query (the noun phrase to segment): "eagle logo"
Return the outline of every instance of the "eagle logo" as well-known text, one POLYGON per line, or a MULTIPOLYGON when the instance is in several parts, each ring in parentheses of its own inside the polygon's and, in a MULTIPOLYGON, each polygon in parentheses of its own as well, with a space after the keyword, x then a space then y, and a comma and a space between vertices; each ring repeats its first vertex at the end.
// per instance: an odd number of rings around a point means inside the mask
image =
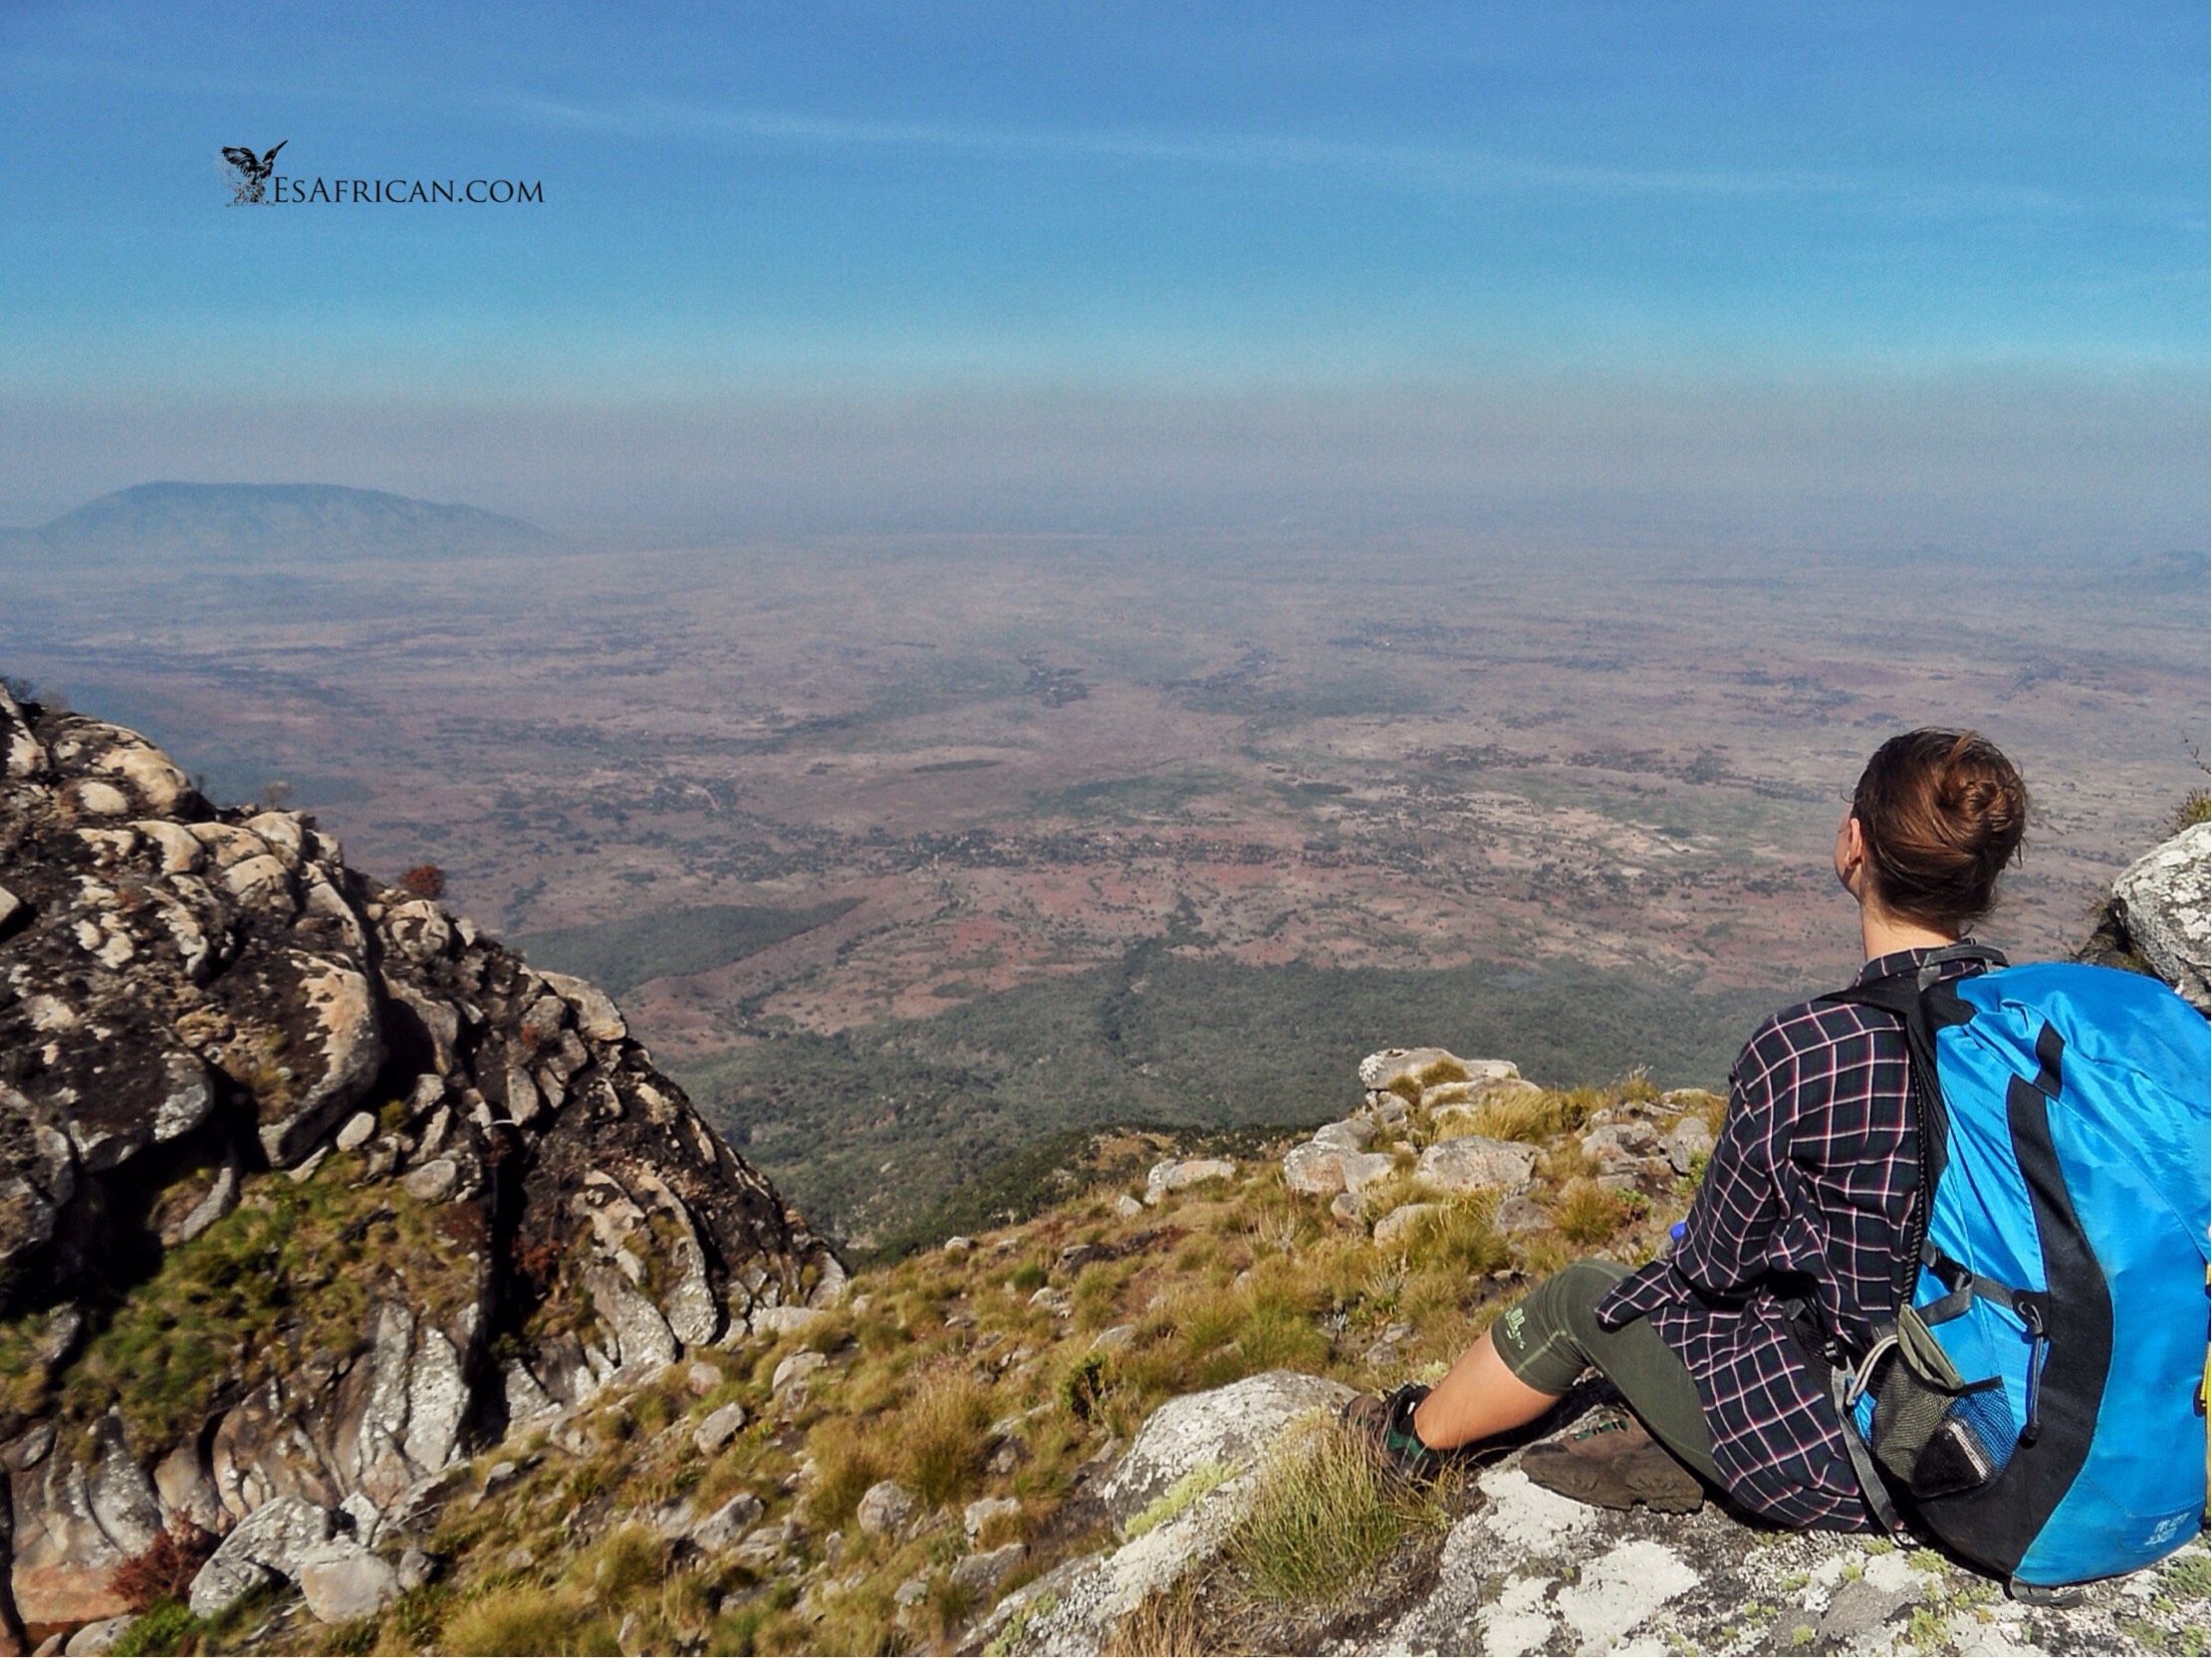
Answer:
POLYGON ((262 203, 265 199, 265 183, 273 171, 274 158, 289 140, 284 140, 259 156, 251 147, 227 146, 221 150, 222 159, 234 170, 232 205, 262 203))

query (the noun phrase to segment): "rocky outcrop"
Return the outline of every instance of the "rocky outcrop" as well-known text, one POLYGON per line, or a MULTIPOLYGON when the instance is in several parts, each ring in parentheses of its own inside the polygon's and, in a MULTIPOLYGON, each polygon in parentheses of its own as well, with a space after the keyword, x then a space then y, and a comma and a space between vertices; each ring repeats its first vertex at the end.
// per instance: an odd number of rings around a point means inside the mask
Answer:
POLYGON ((2212 823, 2189 826, 2136 861, 2114 881, 2104 915, 2085 957, 2155 973, 2202 1012, 2212 1013, 2212 823))
MULTIPOLYGON (((1447 1532, 1402 1545, 1412 1555, 1346 1587, 1343 1604, 1314 1607, 1303 1625, 1271 1626, 1257 1649, 1352 1653, 1740 1652, 2067 1652, 2187 1651, 2201 1637, 2203 1540, 2159 1567, 2087 1586, 2076 1606, 2035 1608, 2004 1599, 1998 1585, 1932 1551, 1865 1537, 1753 1530, 1713 1503, 1691 1518, 1591 1508, 1537 1487, 1520 1470, 1518 1452, 1466 1473, 1472 1484, 1447 1532)), ((1312 1441, 1294 1438, 1347 1391, 1319 1378, 1278 1371, 1160 1406, 1126 1454, 1129 1494, 1153 1493, 1148 1511, 1120 1503, 1121 1541, 1069 1561, 1007 1597, 970 1632, 964 1650, 1047 1655, 1134 1650, 1124 1619, 1191 1582, 1200 1586, 1171 1650, 1252 1650, 1251 1601, 1232 1592, 1208 1599, 1224 1548, 1270 1460, 1312 1453, 1312 1441)))
MULTIPOLYGON (((733 1340, 841 1292, 845 1273, 760 1175, 715 1136, 595 987, 530 967, 430 900, 364 877, 309 816, 212 808, 157 748, 113 726, 0 696, 0 1357, 12 1381, 0 1400, 0 1461, 13 1518, 12 1586, 25 1617, 66 1623, 118 1612, 109 1579, 173 1520, 225 1533, 282 1499, 324 1516, 326 1535, 367 1544, 479 1439, 581 1402, 616 1376, 647 1376, 692 1348, 733 1340)), ((340 1547, 316 1577, 323 1599, 350 1607, 382 1592, 383 1578, 340 1547)))

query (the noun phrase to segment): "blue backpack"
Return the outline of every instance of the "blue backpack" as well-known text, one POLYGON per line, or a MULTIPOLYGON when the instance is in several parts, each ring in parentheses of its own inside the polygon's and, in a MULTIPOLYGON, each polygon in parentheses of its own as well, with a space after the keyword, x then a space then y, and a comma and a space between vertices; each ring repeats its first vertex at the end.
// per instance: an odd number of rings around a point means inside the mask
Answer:
POLYGON ((1894 1531, 1900 1505, 1918 1528, 2031 1600, 2056 1600, 2062 1586, 2140 1568, 2177 1548, 2198 1531, 2206 1506, 2205 1404, 2208 1233, 2212 1233, 2212 1026, 2158 980, 2077 963, 2009 967, 2000 953, 1965 943, 1934 954, 1920 970, 1827 997, 1888 1010, 1904 1021, 1918 1107, 1920 1169, 1895 1316, 1863 1353, 1828 1348, 1839 1415, 1870 1507, 1894 1531), (1941 964, 1961 959, 1995 969, 1939 980, 1941 964))

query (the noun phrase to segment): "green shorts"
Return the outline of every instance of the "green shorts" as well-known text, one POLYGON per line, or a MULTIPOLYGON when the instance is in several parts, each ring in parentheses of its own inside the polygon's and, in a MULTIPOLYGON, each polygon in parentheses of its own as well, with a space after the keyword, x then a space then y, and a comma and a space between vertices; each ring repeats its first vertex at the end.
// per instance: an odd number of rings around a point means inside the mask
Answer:
POLYGON ((1722 1484, 1712 1460, 1710 1438, 1696 1385, 1680 1359, 1640 1315, 1614 1330, 1600 1326, 1595 1309, 1627 1271, 1610 1263, 1587 1261, 1570 1266, 1546 1280, 1496 1320, 1490 1331, 1497 1352, 1517 1378, 1540 1393, 1563 1396, 1586 1371, 1595 1368, 1614 1384, 1638 1420, 1680 1460, 1713 1485, 1722 1484))

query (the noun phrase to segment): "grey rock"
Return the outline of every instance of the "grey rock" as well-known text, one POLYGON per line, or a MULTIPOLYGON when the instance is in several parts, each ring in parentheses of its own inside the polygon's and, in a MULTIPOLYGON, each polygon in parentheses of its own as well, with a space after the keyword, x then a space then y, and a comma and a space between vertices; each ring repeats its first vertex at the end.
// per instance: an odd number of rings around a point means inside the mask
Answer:
POLYGON ((894 1534, 905 1525, 914 1508, 914 1498, 900 1484, 885 1480, 871 1486, 862 1496, 856 1512, 857 1523, 862 1532, 871 1536, 885 1536, 894 1534))
POLYGON ((410 1170, 401 1181, 402 1188, 412 1199, 427 1204, 440 1203, 452 1196, 460 1185, 460 1170, 456 1161, 449 1157, 437 1157, 410 1170))
POLYGON ((693 1436, 694 1443, 701 1454, 710 1457, 716 1455, 745 1427, 748 1417, 743 1405, 733 1402, 724 1405, 709 1413, 700 1423, 693 1436))
POLYGON ((2202 1012, 2212 1011, 2212 823, 2188 827, 2131 865, 2113 883, 2112 904, 2130 943, 2163 979, 2202 1012))
POLYGON ((329 1625, 376 1616, 403 1591, 394 1567, 351 1538, 341 1537, 304 1552, 297 1560, 292 1572, 314 1617, 329 1625))
POLYGON ((1440 1203, 1423 1202, 1404 1205, 1382 1217, 1374 1226, 1373 1239, 1378 1246, 1391 1247, 1403 1241, 1427 1220, 1444 1212, 1446 1206, 1440 1203))
POLYGON ((279 1496, 251 1512, 224 1540, 195 1576, 189 1592, 189 1606, 195 1616, 212 1619, 247 1594, 275 1578, 296 1579, 299 1561, 310 1550, 330 1540, 334 1525, 332 1512, 295 1496, 279 1496))
POLYGON ((1504 1141, 1476 1134, 1437 1142, 1421 1154, 1415 1174, 1444 1190, 1456 1193, 1497 1191, 1510 1195, 1528 1189, 1537 1154, 1534 1147, 1520 1142, 1504 1141))
POLYGON ((376 1118, 369 1112, 359 1112, 344 1124, 336 1137, 335 1144, 340 1152, 351 1152, 367 1142, 375 1132, 376 1118))
POLYGON ((1327 1379, 1278 1369, 1210 1390, 1169 1400, 1152 1413, 1099 1494, 1114 1524, 1123 1524, 1190 1473, 1209 1464, 1249 1469, 1289 1423, 1312 1412, 1338 1409, 1352 1390, 1327 1379))
POLYGON ((1350 1152, 1364 1152, 1371 1143, 1377 1132, 1376 1123, 1370 1116, 1359 1115, 1325 1124, 1310 1136, 1310 1143, 1331 1146, 1350 1152))
POLYGON ((1205 1159, 1170 1160, 1154 1165, 1148 1173, 1144 1203, 1155 1206, 1165 1195, 1211 1180, 1232 1178, 1236 1171, 1236 1164, 1229 1159, 1209 1158, 1205 1159))
POLYGON ((789 1355, 777 1365, 772 1375, 771 1390, 773 1394, 781 1394, 794 1384, 803 1384, 829 1363, 826 1355, 810 1350, 802 1350, 789 1355))
POLYGON ((1295 1147, 1285 1155, 1282 1165, 1286 1187, 1293 1192, 1317 1196, 1330 1196, 1345 1190, 1344 1158, 1346 1154, 1342 1147, 1309 1141, 1295 1147))
POLYGON ((1499 1205, 1492 1226, 1502 1236, 1516 1236, 1550 1227, 1550 1218, 1537 1204, 1523 1194, 1506 1197, 1499 1205))
POLYGON ((729 1548, 760 1521, 765 1511, 762 1502, 750 1492, 739 1492, 691 1530, 690 1539, 701 1549, 710 1553, 719 1553, 729 1548))
POLYGON ((1378 1153, 1354 1153, 1347 1152, 1339 1158, 1339 1167, 1347 1192, 1360 1192, 1393 1173, 1396 1166, 1392 1156, 1378 1153))
POLYGON ((1027 1557, 1027 1544, 1014 1542, 995 1549, 966 1555, 955 1562, 950 1575, 951 1583, 972 1596, 990 1595, 1027 1557))
POLYGON ((894 1603, 902 1609, 915 1605, 927 1596, 928 1585, 925 1579, 916 1577, 903 1580, 895 1590, 893 1596, 894 1603))
POLYGON ((69 1658, 105 1658, 136 1618, 132 1614, 97 1620, 84 1626, 69 1635, 61 1650, 69 1658))
POLYGON ((1677 1175, 1688 1176, 1697 1157, 1710 1155, 1716 1142, 1713 1133, 1702 1117, 1685 1115, 1666 1136, 1665 1153, 1670 1167, 1677 1175))
POLYGON ((639 1376, 649 1375, 674 1362, 678 1355, 678 1344, 658 1308, 617 1272, 602 1267, 596 1267, 585 1273, 585 1285, 604 1321, 614 1331, 619 1347, 618 1362, 623 1370, 639 1376))

